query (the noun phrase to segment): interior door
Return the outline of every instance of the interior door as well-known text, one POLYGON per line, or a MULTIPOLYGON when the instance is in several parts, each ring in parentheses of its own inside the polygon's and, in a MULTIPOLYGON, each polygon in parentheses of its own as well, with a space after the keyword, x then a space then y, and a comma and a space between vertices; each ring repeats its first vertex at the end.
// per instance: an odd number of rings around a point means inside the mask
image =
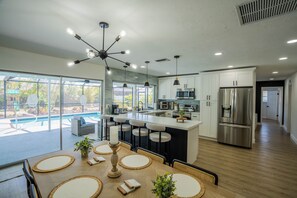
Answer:
POLYGON ((266 106, 267 110, 267 118, 270 119, 277 120, 278 108, 278 91, 268 91, 267 104, 266 106))

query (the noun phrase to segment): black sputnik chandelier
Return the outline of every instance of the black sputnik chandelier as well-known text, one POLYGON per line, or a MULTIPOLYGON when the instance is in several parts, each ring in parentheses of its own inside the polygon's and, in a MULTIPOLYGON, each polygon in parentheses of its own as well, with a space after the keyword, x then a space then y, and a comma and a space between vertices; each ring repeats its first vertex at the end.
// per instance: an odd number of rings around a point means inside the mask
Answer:
POLYGON ((103 49, 99 50, 92 45, 85 41, 82 37, 75 33, 72 29, 68 28, 67 27, 67 32, 90 47, 92 49, 86 49, 87 57, 87 58, 79 60, 77 60, 68 63, 68 66, 72 66, 75 64, 79 64, 80 62, 87 61, 87 60, 99 57, 105 62, 106 68, 108 74, 111 74, 111 71, 106 59, 109 58, 125 64, 125 66, 130 66, 135 69, 137 68, 137 65, 126 62, 111 56, 111 55, 120 54, 129 54, 130 52, 129 50, 117 52, 109 52, 113 45, 126 35, 126 31, 121 31, 121 33, 116 37, 114 42, 106 49, 105 48, 105 29, 109 27, 109 24, 105 22, 100 22, 99 25, 103 30, 103 37, 102 48, 103 49))

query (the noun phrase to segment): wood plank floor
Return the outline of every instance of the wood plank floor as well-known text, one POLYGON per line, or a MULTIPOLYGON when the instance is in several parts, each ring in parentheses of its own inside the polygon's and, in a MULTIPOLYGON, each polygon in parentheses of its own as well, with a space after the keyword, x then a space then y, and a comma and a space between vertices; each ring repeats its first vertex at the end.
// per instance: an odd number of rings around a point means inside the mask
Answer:
POLYGON ((258 126, 256 134, 256 142, 252 149, 246 149, 220 144, 206 140, 199 140, 200 147, 198 159, 194 164, 217 173, 219 177, 219 185, 225 188, 238 193, 247 197, 297 197, 297 145, 292 142, 288 134, 274 121, 265 120, 261 126, 258 126))

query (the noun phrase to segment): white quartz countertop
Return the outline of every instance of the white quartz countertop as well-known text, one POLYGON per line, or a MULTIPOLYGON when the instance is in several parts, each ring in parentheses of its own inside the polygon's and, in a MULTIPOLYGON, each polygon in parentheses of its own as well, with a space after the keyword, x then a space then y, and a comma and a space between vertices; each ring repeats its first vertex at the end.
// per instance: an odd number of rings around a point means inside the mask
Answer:
POLYGON ((124 119, 131 120, 129 119, 139 120, 148 123, 161 124, 166 126, 166 127, 178 129, 183 130, 190 130, 196 127, 202 123, 201 121, 191 120, 185 120, 184 123, 178 122, 177 123, 175 118, 163 117, 161 117, 149 115, 143 114, 145 113, 130 112, 126 114, 114 115, 108 115, 111 117, 126 118, 124 119))

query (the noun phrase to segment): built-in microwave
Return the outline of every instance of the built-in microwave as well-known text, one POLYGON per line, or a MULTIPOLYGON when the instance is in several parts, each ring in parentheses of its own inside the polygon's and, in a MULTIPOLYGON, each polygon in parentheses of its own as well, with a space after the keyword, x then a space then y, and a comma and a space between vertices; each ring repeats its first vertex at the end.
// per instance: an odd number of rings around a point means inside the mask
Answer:
POLYGON ((193 88, 186 88, 185 90, 179 89, 177 89, 176 95, 176 99, 195 99, 195 89, 193 88))

